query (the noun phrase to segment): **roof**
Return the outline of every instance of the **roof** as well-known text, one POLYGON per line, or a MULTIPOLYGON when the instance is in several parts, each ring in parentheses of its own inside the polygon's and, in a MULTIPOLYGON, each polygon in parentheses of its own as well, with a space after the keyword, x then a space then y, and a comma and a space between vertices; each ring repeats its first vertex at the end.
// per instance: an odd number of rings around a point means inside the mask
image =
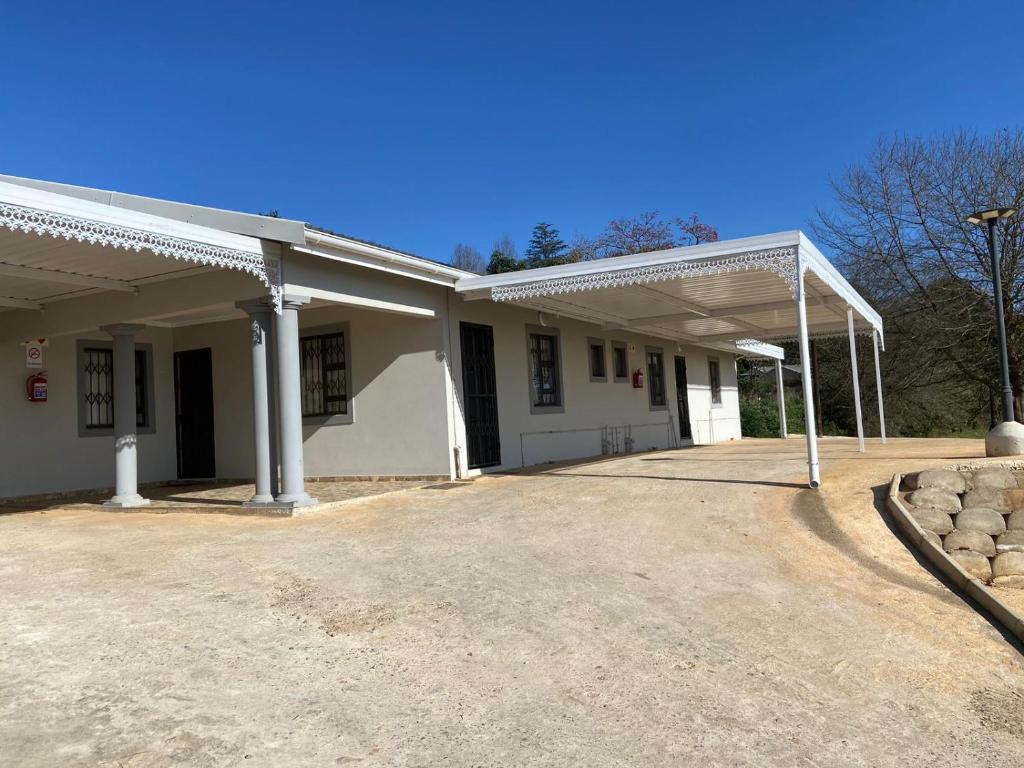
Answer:
POLYGON ((471 300, 485 298, 591 322, 610 328, 624 328, 673 340, 706 345, 732 344, 744 340, 763 342, 790 340, 797 335, 796 289, 798 273, 804 276, 808 333, 813 336, 847 334, 847 309, 853 312, 856 333, 883 332, 882 319, 801 231, 792 231, 496 275, 466 277, 457 281, 455 290, 471 300))

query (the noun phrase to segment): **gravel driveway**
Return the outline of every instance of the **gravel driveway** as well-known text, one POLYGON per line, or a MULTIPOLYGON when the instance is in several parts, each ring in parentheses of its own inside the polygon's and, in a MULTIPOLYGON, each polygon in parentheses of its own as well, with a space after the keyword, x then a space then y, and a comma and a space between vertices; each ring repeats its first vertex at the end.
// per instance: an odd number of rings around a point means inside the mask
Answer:
POLYGON ((0 764, 7 766, 330 766, 694 765, 707 766, 1016 766, 1024 765, 1024 667, 1021 650, 926 571, 892 533, 879 509, 880 487, 894 470, 937 466, 980 453, 978 441, 896 440, 858 456, 853 440, 824 440, 824 491, 803 490, 802 442, 759 440, 580 464, 535 474, 490 477, 459 487, 401 491, 309 517, 279 519, 52 510, 0 516, 0 764))

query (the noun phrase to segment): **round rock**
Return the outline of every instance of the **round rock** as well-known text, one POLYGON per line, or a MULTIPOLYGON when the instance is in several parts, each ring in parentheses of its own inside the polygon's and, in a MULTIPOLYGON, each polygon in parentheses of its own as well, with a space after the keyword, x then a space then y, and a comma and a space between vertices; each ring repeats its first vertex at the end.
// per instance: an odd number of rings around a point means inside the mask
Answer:
POLYGON ((963 531, 976 531, 993 536, 1006 532, 1006 523, 1002 514, 998 510, 981 508, 973 508, 961 511, 957 516, 956 529, 963 531))
POLYGON ((920 488, 910 494, 909 499, 910 503, 918 507, 948 510, 955 513, 962 507, 959 496, 955 493, 934 488, 920 488))
POLYGON ((924 538, 928 540, 938 548, 942 550, 943 544, 942 539, 936 532, 924 528, 923 531, 924 538))
POLYGON ((933 488, 957 494, 964 493, 967 488, 964 476, 953 470, 932 469, 919 472, 917 478, 917 489, 933 488))
POLYGON ((996 542, 996 549, 997 553, 1008 552, 1024 552, 1024 530, 1010 530, 1000 535, 996 542))
POLYGON ((949 553, 960 550, 973 551, 988 557, 996 556, 996 546, 991 536, 980 531, 972 530, 963 530, 957 529, 946 536, 943 543, 945 551, 949 553))
POLYGON ((953 529, 952 519, 948 513, 942 510, 931 508, 916 508, 911 510, 911 514, 915 521, 924 529, 940 535, 944 535, 950 533, 953 529))
POLYGON ((918 478, 919 474, 918 471, 902 475, 901 488, 906 491, 912 491, 918 489, 918 478))
POLYGON ((992 576, 992 572, 990 562, 988 558, 976 552, 965 550, 957 550, 948 555, 954 560, 971 576, 984 582, 988 582, 992 576))
POLYGON ((966 492, 963 498, 963 508, 984 508, 993 509, 1003 512, 1009 512, 1010 508, 1009 501, 1006 494, 1003 489, 986 488, 982 488, 966 492))
POLYGON ((997 555, 992 562, 992 571, 993 577, 998 577, 1013 576, 1024 577, 1024 552, 1005 552, 997 555))
POLYGON ((986 456, 992 457, 1011 456, 1024 454, 1024 424, 1014 421, 1001 423, 988 432, 985 439, 986 451, 986 456))
POLYGON ((987 467, 977 470, 973 474, 973 485, 974 489, 990 488, 1001 489, 1007 489, 1018 488, 1018 483, 1015 475, 1011 470, 1000 467, 987 467))

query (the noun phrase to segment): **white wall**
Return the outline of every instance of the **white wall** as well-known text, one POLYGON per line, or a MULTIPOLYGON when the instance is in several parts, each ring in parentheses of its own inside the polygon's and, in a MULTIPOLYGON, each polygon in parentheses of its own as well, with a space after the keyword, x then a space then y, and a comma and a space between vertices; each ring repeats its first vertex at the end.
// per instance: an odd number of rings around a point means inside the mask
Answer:
MULTIPOLYGON (((79 437, 76 340, 83 339, 111 342, 110 336, 100 331, 55 337, 44 350, 44 365, 48 375, 49 393, 46 403, 30 403, 25 396, 25 380, 32 372, 24 365, 24 351, 18 342, 6 341, 0 343, 0 497, 16 496, 114 486, 114 438, 110 436, 79 437)), ((151 328, 137 336, 137 342, 153 344, 153 380, 155 392, 154 433, 138 435, 139 481, 145 483, 173 478, 176 474, 173 397, 173 376, 171 366, 171 330, 151 328)))
MULTIPOLYGON (((729 353, 684 345, 678 352, 674 342, 629 332, 603 331, 599 326, 545 315, 546 324, 560 331, 564 412, 531 414, 528 380, 527 325, 538 325, 538 312, 483 300, 469 302, 456 295, 452 300, 453 371, 461 409, 462 388, 458 322, 465 321, 492 326, 494 335, 502 466, 506 468, 602 454, 601 426, 631 426, 635 451, 670 447, 678 433, 674 355, 686 357, 691 428, 695 444, 699 444, 740 438, 740 429, 735 357, 729 353), (651 410, 647 380, 642 390, 613 380, 611 345, 612 340, 630 343, 629 370, 641 369, 647 378, 645 351, 648 346, 662 348, 666 370, 667 409, 651 410), (592 337, 605 339, 608 382, 590 382, 587 339, 592 337), (711 407, 707 357, 718 357, 721 371, 723 405, 711 407)), ((464 455, 465 433, 460 428, 458 439, 464 455)))

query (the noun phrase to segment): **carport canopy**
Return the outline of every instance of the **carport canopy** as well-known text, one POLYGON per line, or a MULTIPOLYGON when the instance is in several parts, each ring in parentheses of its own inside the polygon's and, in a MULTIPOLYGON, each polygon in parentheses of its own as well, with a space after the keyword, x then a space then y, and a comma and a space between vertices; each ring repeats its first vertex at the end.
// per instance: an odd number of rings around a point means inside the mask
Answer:
POLYGON ((801 231, 793 231, 528 270, 459 279, 455 289, 469 300, 487 298, 550 314, 597 324, 608 330, 626 329, 651 336, 744 354, 770 352, 768 342, 799 340, 803 375, 810 486, 820 485, 809 360, 809 338, 849 335, 852 350, 856 334, 870 335, 876 348, 883 337, 882 318, 801 231))

